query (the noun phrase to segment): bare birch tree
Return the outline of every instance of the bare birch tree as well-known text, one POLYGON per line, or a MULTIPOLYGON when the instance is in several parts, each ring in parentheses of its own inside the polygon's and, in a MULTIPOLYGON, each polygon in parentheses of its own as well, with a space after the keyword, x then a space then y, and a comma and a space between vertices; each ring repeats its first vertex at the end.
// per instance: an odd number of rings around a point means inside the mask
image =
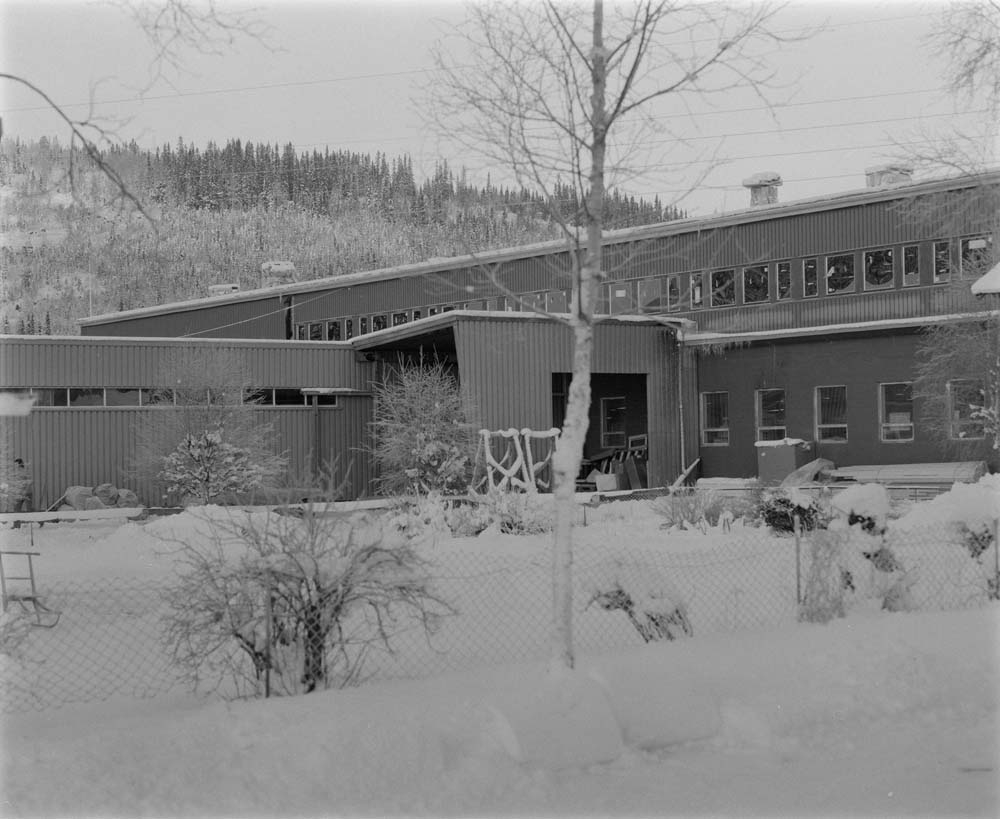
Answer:
POLYGON ((518 183, 539 191, 548 199, 548 212, 560 227, 571 258, 572 295, 569 316, 562 317, 573 337, 573 369, 563 430, 552 462, 556 518, 552 555, 553 615, 550 668, 572 668, 574 661, 572 626, 572 550, 575 480, 580 469, 589 418, 595 305, 602 269, 603 202, 612 175, 619 182, 640 171, 642 136, 665 132, 664 119, 654 119, 654 106, 672 100, 674 109, 689 113, 692 97, 749 88, 762 97, 772 77, 766 57, 784 38, 771 28, 779 7, 771 4, 675 2, 644 0, 628 7, 613 5, 607 18, 602 0, 594 0, 593 7, 547 0, 517 4, 493 2, 470 6, 467 20, 433 51, 437 73, 428 89, 428 123, 439 135, 480 152, 490 163, 507 168, 518 183), (560 202, 553 194, 556 182, 575 188, 574 203, 560 202))

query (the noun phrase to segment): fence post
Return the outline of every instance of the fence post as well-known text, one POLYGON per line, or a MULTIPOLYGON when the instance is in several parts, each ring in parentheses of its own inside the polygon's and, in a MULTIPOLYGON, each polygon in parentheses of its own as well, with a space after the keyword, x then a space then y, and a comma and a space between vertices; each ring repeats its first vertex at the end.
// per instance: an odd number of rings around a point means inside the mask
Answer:
POLYGON ((797 513, 793 513, 793 530, 795 542, 796 583, 796 599, 797 605, 801 605, 802 601, 801 590, 801 531, 800 518, 797 513))
POLYGON ((994 599, 1000 600, 1000 515, 994 521, 994 555, 995 561, 994 576, 994 584, 993 595, 994 599))
POLYGON ((272 596, 269 579, 265 581, 265 622, 264 626, 265 640, 265 663, 264 676, 265 698, 269 698, 270 694, 271 645, 272 641, 271 627, 272 623, 272 596))

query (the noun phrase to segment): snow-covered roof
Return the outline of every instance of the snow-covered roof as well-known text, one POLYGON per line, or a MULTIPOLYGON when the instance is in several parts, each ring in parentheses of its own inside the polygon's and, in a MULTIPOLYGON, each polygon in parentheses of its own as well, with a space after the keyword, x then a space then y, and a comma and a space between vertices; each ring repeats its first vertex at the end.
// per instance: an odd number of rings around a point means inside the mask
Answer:
POLYGON ((972 284, 971 291, 974 295, 1000 294, 1000 263, 998 263, 985 274, 972 284))
MULTIPOLYGON (((366 282, 446 273, 461 268, 495 264, 565 251, 568 241, 559 239, 447 258, 437 258, 422 262, 231 293, 89 317, 78 321, 82 327, 134 318, 198 309, 208 306, 243 302, 326 289, 336 289, 366 282)), ((1000 184, 1000 170, 978 175, 969 175, 856 190, 746 208, 706 217, 694 217, 649 225, 603 232, 605 245, 674 235, 790 216, 802 213, 823 211, 982 184, 1000 184)))

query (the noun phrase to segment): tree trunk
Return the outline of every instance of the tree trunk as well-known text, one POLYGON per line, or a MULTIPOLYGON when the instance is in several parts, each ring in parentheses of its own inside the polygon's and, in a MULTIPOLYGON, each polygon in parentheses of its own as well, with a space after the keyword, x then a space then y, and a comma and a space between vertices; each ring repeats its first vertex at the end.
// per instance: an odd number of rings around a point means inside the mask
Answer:
POLYGON ((592 96, 589 189, 586 201, 586 246, 582 263, 574 282, 574 301, 571 318, 574 341, 573 370, 562 433, 553 460, 553 479, 556 520, 552 559, 553 583, 553 620, 551 670, 571 669, 574 664, 572 625, 572 594, 573 530, 575 511, 575 481, 581 465, 589 421, 593 343, 593 322, 596 287, 601 274, 605 152, 607 127, 605 106, 606 56, 603 40, 603 0, 594 0, 591 63, 592 96))

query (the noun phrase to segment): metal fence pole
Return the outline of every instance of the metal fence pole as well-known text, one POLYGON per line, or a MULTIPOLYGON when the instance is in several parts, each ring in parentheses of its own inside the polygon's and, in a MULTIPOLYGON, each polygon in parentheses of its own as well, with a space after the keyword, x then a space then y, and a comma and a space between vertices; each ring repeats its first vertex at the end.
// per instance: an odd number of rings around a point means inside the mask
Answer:
POLYGON ((265 661, 264 678, 265 698, 269 698, 270 694, 271 645, 272 641, 271 629, 272 613, 272 605, 270 583, 267 581, 265 589, 265 650, 264 648, 265 661))
POLYGON ((801 528, 799 515, 796 512, 793 516, 793 530, 795 542, 796 582, 796 597, 797 605, 801 605, 802 601, 801 588, 801 528))
POLYGON ((1000 516, 994 522, 994 560, 995 564, 994 571, 994 584, 993 595, 994 599, 1000 599, 1000 516))

